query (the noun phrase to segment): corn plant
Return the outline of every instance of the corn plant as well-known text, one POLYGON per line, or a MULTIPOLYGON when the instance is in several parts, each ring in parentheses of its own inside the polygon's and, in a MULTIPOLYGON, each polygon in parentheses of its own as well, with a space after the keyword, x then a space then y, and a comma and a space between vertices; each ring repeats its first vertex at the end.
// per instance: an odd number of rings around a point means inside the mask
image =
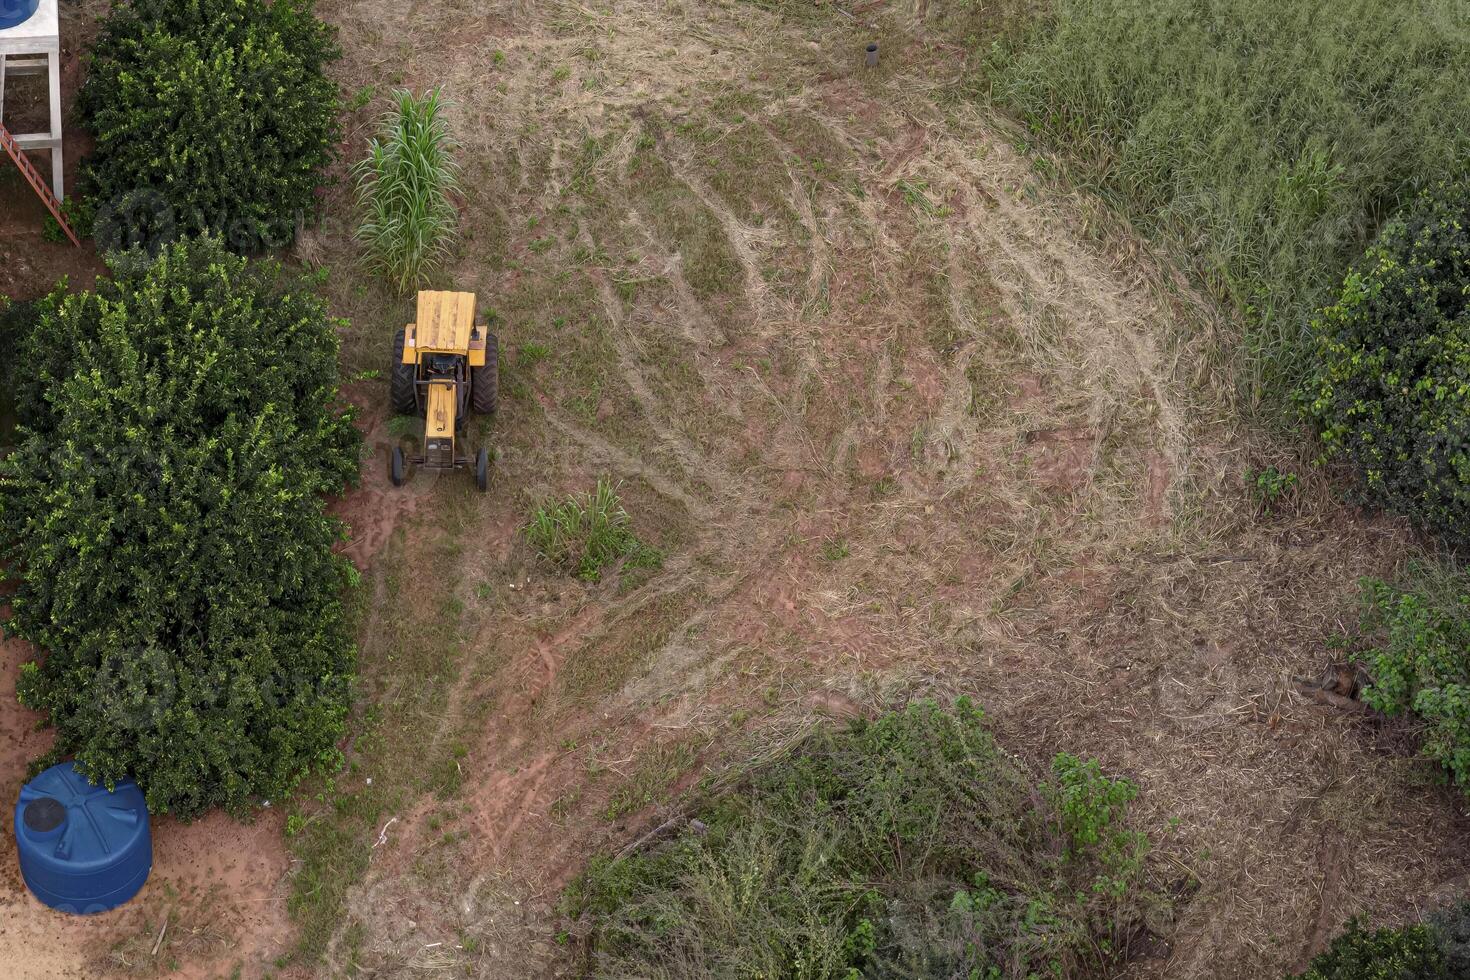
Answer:
POLYGON ((363 217, 356 236, 365 248, 367 265, 404 293, 418 287, 442 267, 456 238, 458 213, 450 197, 458 188, 459 167, 452 158, 457 145, 448 131, 440 112, 446 104, 437 88, 418 99, 406 89, 393 93, 394 107, 383 116, 379 135, 369 143, 369 155, 355 167, 358 201, 363 217))

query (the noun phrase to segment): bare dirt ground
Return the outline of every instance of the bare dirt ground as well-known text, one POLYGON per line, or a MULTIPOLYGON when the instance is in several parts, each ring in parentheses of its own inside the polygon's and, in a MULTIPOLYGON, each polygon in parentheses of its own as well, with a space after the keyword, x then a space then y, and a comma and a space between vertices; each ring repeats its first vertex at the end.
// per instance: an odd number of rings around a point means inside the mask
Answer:
MULTIPOLYGON (((1290 684, 1333 660, 1326 641, 1352 622, 1356 578, 1388 572, 1414 545, 1399 525, 1346 511, 1303 461, 1234 421, 1228 356, 1233 329, 1099 205, 1048 180, 1004 127, 975 107, 950 41, 885 4, 876 30, 829 10, 792 5, 789 17, 736 0, 354 2, 326 0, 321 12, 342 29, 344 90, 366 96, 345 127, 355 156, 388 88, 445 86, 464 164, 463 248, 446 278, 496 309, 504 361, 495 490, 482 499, 447 478, 393 496, 381 473, 389 435, 381 381, 351 387, 372 435, 364 489, 339 507, 357 531, 347 551, 370 575, 363 643, 368 700, 417 726, 386 754, 355 746, 345 786, 388 781, 388 769, 445 769, 452 779, 394 797, 345 852, 368 855, 322 948, 322 975, 528 977, 560 973, 558 894, 594 852, 621 847, 657 823, 699 774, 773 750, 812 719, 870 712, 915 692, 968 693, 985 706, 1007 745, 1038 765, 1059 749, 1093 756, 1141 786, 1137 817, 1156 844, 1155 874, 1178 895, 1177 915, 1154 925, 1164 939, 1127 966, 1130 978, 1261 978, 1301 965, 1350 914, 1402 918, 1468 879, 1464 803, 1435 784, 1398 729, 1306 701, 1290 684), (640 534, 668 553, 663 568, 584 586, 539 566, 515 532, 538 500, 587 488, 599 474, 617 479, 640 534), (430 643, 403 626, 425 587, 445 591, 433 676, 403 673, 401 651, 430 643), (1247 492, 1244 473, 1267 464, 1302 473, 1304 487, 1267 516, 1247 492), (882 38, 883 65, 864 70, 862 45, 882 38)), ((350 370, 382 369, 408 306, 357 285, 345 185, 331 195, 330 220, 295 249, 303 264, 327 266, 335 309, 353 319, 344 354, 350 370)), ((278 909, 295 873, 257 834, 265 820, 214 843, 264 855, 238 883, 278 909)), ((0 954, 29 956, 31 942, 11 884, 0 954)), ((265 971, 280 942, 259 943, 249 921, 230 933, 250 950, 242 975, 265 971)), ((241 956, 200 950, 193 968, 227 974, 241 956)))

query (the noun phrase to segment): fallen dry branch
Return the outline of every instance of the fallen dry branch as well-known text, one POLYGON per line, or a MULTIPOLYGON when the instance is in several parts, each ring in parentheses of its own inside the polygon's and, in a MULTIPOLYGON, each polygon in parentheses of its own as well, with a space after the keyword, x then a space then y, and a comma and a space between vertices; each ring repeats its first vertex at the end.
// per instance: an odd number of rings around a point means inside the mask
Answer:
POLYGON ((1293 677, 1294 685, 1299 692, 1317 703, 1349 711, 1365 714, 1373 714, 1373 709, 1362 701, 1339 694, 1322 686, 1319 682, 1300 677, 1293 677))

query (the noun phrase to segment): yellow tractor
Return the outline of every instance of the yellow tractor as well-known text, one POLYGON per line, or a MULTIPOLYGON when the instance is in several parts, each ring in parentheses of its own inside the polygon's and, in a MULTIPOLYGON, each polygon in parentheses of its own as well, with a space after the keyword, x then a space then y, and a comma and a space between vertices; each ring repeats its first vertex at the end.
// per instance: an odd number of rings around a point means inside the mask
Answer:
POLYGON ((396 333, 394 361, 390 384, 390 402, 394 414, 421 416, 424 420, 423 453, 407 458, 399 446, 392 450, 391 478, 395 487, 405 483, 408 463, 432 470, 453 470, 473 466, 478 487, 484 492, 489 486, 489 451, 481 447, 473 459, 461 450, 470 414, 491 415, 496 411, 498 395, 498 344, 486 325, 475 323, 476 294, 463 292, 425 291, 418 293, 416 322, 396 333))

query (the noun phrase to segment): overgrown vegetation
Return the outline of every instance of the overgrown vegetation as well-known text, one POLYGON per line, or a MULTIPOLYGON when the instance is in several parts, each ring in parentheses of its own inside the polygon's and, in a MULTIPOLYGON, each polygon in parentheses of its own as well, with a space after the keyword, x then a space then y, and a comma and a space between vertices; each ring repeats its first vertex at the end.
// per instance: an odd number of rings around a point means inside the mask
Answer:
POLYGON ((1396 511, 1457 542, 1470 542, 1470 387, 1464 380, 1470 373, 1470 183, 1446 183, 1432 188, 1388 224, 1357 270, 1348 275, 1338 302, 1322 311, 1314 323, 1317 359, 1302 395, 1306 413, 1321 431, 1324 459, 1347 463, 1356 474, 1362 498, 1396 511))
POLYGON ((358 203, 363 217, 356 236, 364 247, 368 266, 403 292, 423 284, 445 263, 457 234, 458 211, 450 197, 458 188, 458 168, 452 157, 455 145, 440 114, 444 103, 437 88, 418 99, 409 91, 394 92, 394 108, 383 117, 380 134, 369 142, 369 156, 356 167, 358 203))
POLYGON ((1470 975, 1470 903, 1462 903, 1432 914, 1425 923, 1369 931, 1357 920, 1350 921, 1345 932, 1336 938, 1327 950, 1315 958, 1307 971, 1296 976, 1293 980, 1459 980, 1470 975))
POLYGON ((1359 628, 1368 647, 1358 655, 1373 680, 1362 693, 1363 701, 1390 715, 1412 713, 1425 723, 1423 753, 1443 765, 1457 786, 1470 794, 1470 656, 1470 576, 1437 566, 1417 565, 1399 584, 1367 579, 1363 586, 1363 612, 1359 628))
POLYGON ((1470 50, 1461 0, 1314 0, 1285 4, 1262 0, 1222 0, 1218 2, 1055 0, 1030 28, 994 45, 989 83, 995 96, 1074 163, 1075 176, 1101 191, 1145 228, 1186 251, 1213 292, 1234 304, 1249 320, 1243 379, 1247 395, 1279 408, 1305 368, 1302 328, 1382 224, 1416 189, 1453 175, 1470 152, 1470 50))
POLYGON ((93 231, 102 250, 141 245, 150 249, 179 237, 212 230, 235 252, 246 253, 290 243, 299 224, 315 210, 315 194, 338 141, 339 94, 323 67, 339 55, 332 30, 315 17, 311 0, 116 0, 103 21, 78 104, 82 124, 96 143, 85 165, 85 193, 94 210, 93 231))
POLYGON ((44 654, 20 670, 19 697, 57 729, 53 757, 73 756, 95 779, 137 778, 154 813, 197 814, 217 804, 241 811, 256 797, 279 799, 312 767, 334 765, 349 694, 354 655, 341 598, 356 573, 332 551, 341 524, 324 513, 323 498, 356 478, 360 437, 338 400, 337 326, 309 287, 282 277, 279 268, 232 257, 214 237, 166 247, 155 261, 139 251, 117 254, 97 290, 48 301, 22 346, 23 373, 16 390, 23 439, 0 465, 0 557, 20 577, 7 630, 37 645, 44 654))
POLYGON ((573 495, 559 503, 549 503, 539 507, 523 530, 527 538, 542 558, 585 581, 597 582, 608 567, 618 563, 627 568, 656 568, 662 563, 662 552, 641 542, 633 532, 630 519, 620 501, 616 487, 607 479, 599 479, 594 489, 584 496, 573 495))
POLYGON ((1133 785, 1104 776, 1094 763, 1059 755, 1051 775, 1037 779, 995 745, 977 708, 961 698, 949 709, 927 700, 843 730, 820 729, 786 757, 765 765, 700 809, 699 820, 671 841, 621 859, 597 859, 569 893, 569 910, 584 932, 585 967, 593 977, 699 978, 703 977, 850 978, 869 976, 1010 978, 1084 976, 1115 961, 1124 942, 1158 900, 1143 882, 1147 840, 1125 827, 1133 785))

